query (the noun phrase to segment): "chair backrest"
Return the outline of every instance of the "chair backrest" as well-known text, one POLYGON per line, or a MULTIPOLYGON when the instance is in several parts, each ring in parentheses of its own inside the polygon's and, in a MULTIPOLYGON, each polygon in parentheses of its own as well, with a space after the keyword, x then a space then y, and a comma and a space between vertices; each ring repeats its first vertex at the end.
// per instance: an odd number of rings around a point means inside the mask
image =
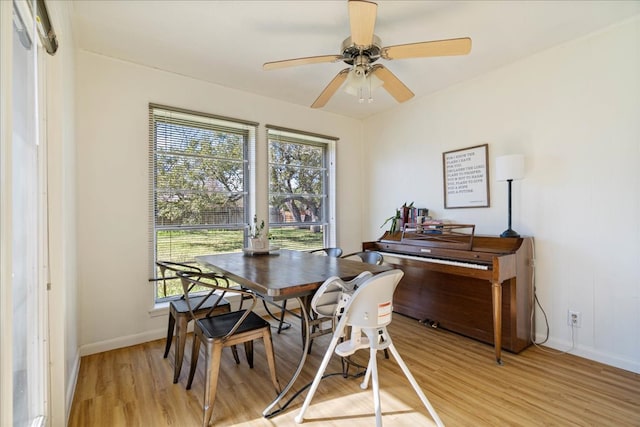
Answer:
POLYGON ((328 256, 332 257, 337 258, 341 256, 343 252, 341 248, 335 247, 330 247, 326 248, 318 249, 310 251, 310 253, 314 253, 323 252, 328 256))
MULTIPOLYGON (((187 272, 176 272, 181 279, 185 297, 192 319, 196 319, 194 312, 197 308, 193 306, 193 295, 188 291, 195 287, 209 289, 207 296, 214 296, 218 299, 206 315, 208 316, 212 313, 229 289, 229 283, 226 277, 213 273, 203 273, 199 278, 187 272), (225 285, 220 285, 221 281, 225 285)), ((243 314, 233 327, 222 339, 224 340, 235 333, 237 329, 255 307, 257 302, 257 298, 255 294, 247 290, 234 288, 232 293, 240 295, 242 300, 251 299, 253 304, 247 309, 242 310, 243 314)))
POLYGON ((227 278, 216 273, 203 273, 199 267, 193 265, 182 263, 166 261, 157 261, 156 264, 159 268, 162 276, 163 285, 166 286, 166 280, 171 279, 189 277, 191 280, 186 288, 185 283, 182 279, 183 291, 181 298, 186 300, 192 319, 195 318, 194 312, 206 306, 207 301, 215 301, 205 316, 211 315, 222 300, 226 291, 229 287, 229 283, 227 278), (215 290, 199 281, 202 277, 206 277, 209 282, 214 283, 217 287, 223 291, 216 294, 215 290), (170 277, 166 276, 168 270, 174 272, 176 276, 170 277), (197 294, 197 299, 188 299, 192 292, 197 294), (203 287, 195 289, 195 287, 203 284, 203 287), (220 281, 225 285, 221 286, 218 281, 220 281))
POLYGON ((167 280, 178 279, 177 272, 186 272, 192 274, 196 277, 198 277, 202 274, 202 270, 198 267, 194 265, 183 263, 168 261, 157 261, 156 264, 160 271, 161 276, 161 280, 163 288, 164 294, 166 297, 167 289, 167 280), (167 269, 175 274, 173 276, 167 277, 167 269))
POLYGON ((343 258, 347 258, 356 256, 360 258, 362 262, 370 264, 381 265, 384 260, 382 254, 376 251, 363 251, 351 253, 342 257, 343 258))
POLYGON ((310 305, 314 312, 322 316, 328 316, 341 315, 337 311, 338 306, 341 298, 344 293, 352 294, 357 286, 373 276, 370 271, 364 271, 350 281, 345 282, 337 276, 333 276, 327 279, 314 294, 310 305))
POLYGON ((348 326, 363 328, 379 328, 388 325, 391 321, 393 306, 393 295, 396 287, 403 275, 403 271, 398 269, 394 269, 374 275, 363 282, 358 287, 344 307, 344 311, 343 318, 348 326))

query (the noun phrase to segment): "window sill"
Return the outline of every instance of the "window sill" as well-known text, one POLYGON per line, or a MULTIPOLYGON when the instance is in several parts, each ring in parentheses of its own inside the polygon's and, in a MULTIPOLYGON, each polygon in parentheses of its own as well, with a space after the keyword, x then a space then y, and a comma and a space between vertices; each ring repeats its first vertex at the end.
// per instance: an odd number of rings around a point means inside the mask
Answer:
POLYGON ((163 302, 161 303, 157 303, 150 309, 148 313, 151 318, 163 316, 168 315, 169 311, 169 302, 163 302))
MULTIPOLYGON (((168 301, 159 303, 155 303, 152 308, 148 312, 150 317, 152 318, 165 316, 169 314, 169 306, 170 302, 168 301)), ((227 300, 233 304, 239 304, 240 297, 235 293, 229 291, 225 297, 227 300)))

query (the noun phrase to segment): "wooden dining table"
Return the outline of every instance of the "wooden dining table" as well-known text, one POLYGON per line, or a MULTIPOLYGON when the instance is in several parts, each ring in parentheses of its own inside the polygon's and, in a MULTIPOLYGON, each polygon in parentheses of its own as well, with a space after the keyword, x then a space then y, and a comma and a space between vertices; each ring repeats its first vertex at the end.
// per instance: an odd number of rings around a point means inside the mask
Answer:
POLYGON ((351 280, 364 271, 368 271, 374 274, 391 269, 386 265, 374 265, 352 260, 312 254, 300 251, 282 249, 265 253, 249 253, 239 252, 197 256, 196 261, 212 270, 224 275, 240 285, 251 290, 268 302, 273 302, 296 299, 301 311, 300 315, 303 332, 303 347, 297 367, 291 378, 275 399, 263 410, 263 416, 271 417, 285 408, 279 408, 274 410, 293 386, 303 368, 310 345, 311 329, 311 314, 309 310, 311 298, 315 292, 328 278, 335 276, 345 280, 351 280))

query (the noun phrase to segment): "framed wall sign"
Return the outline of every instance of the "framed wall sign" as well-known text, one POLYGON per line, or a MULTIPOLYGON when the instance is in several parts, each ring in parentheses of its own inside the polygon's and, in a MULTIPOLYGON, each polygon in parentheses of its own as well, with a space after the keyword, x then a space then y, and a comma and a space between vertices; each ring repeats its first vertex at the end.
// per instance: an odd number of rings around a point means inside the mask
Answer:
POLYGON ((488 144, 451 151, 443 153, 444 199, 445 209, 458 208, 489 207, 488 153, 488 144))

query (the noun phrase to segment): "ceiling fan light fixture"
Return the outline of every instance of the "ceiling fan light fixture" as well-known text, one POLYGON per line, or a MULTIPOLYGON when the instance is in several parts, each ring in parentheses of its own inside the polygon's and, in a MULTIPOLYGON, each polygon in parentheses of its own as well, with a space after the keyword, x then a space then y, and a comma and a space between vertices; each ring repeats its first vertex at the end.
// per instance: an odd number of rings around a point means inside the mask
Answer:
POLYGON ((345 84, 344 92, 350 95, 357 96, 360 103, 364 103, 364 97, 365 93, 368 93, 368 102, 370 103, 374 101, 372 95, 374 90, 382 86, 384 82, 374 74, 370 72, 372 70, 364 70, 358 67, 354 67, 348 74, 345 84))
POLYGON ((345 84, 344 92, 351 95, 355 96, 359 96, 359 93, 366 84, 366 75, 358 72, 354 67, 348 74, 345 84))

